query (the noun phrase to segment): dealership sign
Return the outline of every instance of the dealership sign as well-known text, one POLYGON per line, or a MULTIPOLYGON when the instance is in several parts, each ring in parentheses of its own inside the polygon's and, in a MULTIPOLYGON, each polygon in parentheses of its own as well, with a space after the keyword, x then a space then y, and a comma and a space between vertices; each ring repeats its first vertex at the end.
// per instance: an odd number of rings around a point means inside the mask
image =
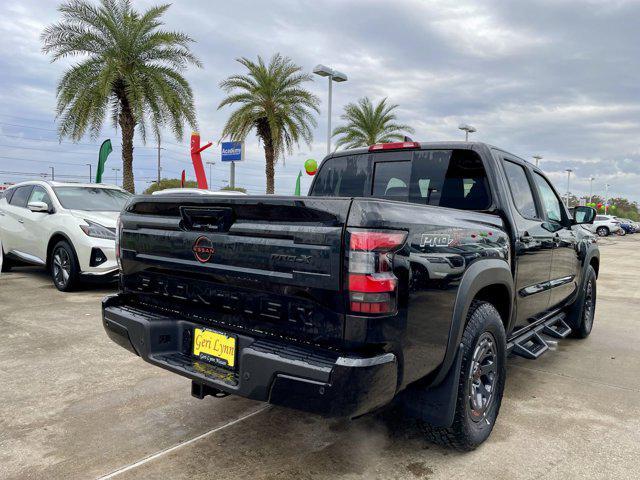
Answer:
POLYGON ((221 147, 221 160, 224 162, 231 162, 240 161, 244 160, 244 146, 243 142, 222 142, 221 147))

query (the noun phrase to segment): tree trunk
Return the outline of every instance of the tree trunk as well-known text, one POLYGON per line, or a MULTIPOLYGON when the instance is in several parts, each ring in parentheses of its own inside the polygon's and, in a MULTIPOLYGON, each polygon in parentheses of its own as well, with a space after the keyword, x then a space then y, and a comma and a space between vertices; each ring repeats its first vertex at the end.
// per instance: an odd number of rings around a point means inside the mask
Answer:
POLYGON ((276 163, 274 142, 272 137, 271 132, 267 118, 260 118, 257 123, 257 130, 258 136, 262 139, 265 153, 265 165, 266 187, 266 194, 274 194, 274 189, 275 161, 276 163))
POLYGON ((121 109, 118 120, 121 129, 122 143, 122 158, 123 166, 122 170, 123 188, 131 193, 135 193, 135 188, 133 168, 133 142, 135 130, 135 120, 128 101, 125 95, 119 95, 121 105, 121 109))
POLYGON ((274 187, 275 165, 275 154, 273 146, 271 142, 265 142, 264 145, 265 154, 265 158, 266 192, 268 194, 274 194, 274 187))

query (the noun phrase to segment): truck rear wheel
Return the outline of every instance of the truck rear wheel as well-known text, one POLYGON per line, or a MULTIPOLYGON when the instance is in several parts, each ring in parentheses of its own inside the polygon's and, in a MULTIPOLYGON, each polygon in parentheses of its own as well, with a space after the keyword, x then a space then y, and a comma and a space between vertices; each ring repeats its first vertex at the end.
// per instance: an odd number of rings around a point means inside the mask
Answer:
POLYGON ((498 415, 504 390, 506 371, 506 336, 501 318, 494 306, 486 302, 474 301, 470 307, 462 340, 462 360, 454 421, 450 427, 435 427, 427 423, 421 422, 426 438, 432 442, 466 451, 473 450, 488 438, 498 415))
POLYGON ((568 318, 569 324, 572 328, 572 336, 578 338, 585 338, 589 336, 592 330, 595 313, 597 288, 596 290, 596 272, 590 264, 587 268, 582 294, 578 299, 571 307, 568 318))

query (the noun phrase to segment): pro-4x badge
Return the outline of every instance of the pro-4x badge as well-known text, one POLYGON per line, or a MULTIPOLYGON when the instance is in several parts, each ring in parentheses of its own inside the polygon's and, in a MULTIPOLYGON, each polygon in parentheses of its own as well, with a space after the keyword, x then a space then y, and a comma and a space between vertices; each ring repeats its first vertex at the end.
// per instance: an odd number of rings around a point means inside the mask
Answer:
POLYGON ((212 243, 210 239, 204 236, 199 236, 196 240, 193 245, 192 250, 196 258, 199 262, 204 263, 208 262, 215 253, 215 250, 212 243))

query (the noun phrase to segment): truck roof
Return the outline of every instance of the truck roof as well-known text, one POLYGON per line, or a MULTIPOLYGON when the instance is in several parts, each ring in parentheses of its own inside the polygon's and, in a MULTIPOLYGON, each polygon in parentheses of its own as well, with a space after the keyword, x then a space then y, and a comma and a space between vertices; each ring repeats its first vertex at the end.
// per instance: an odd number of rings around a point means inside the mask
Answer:
MULTIPOLYGON (((491 150, 496 150, 507 153, 512 156, 518 158, 523 161, 527 161, 519 156, 495 146, 484 142, 470 141, 440 141, 436 142, 416 142, 420 144, 420 149, 453 149, 476 150, 484 148, 491 150)), ((325 159, 333 157, 338 157, 359 154, 364 154, 369 153, 369 147, 363 147, 359 148, 336 151, 329 154, 325 159)), ((538 170, 538 168, 534 166, 534 169, 538 170)))

